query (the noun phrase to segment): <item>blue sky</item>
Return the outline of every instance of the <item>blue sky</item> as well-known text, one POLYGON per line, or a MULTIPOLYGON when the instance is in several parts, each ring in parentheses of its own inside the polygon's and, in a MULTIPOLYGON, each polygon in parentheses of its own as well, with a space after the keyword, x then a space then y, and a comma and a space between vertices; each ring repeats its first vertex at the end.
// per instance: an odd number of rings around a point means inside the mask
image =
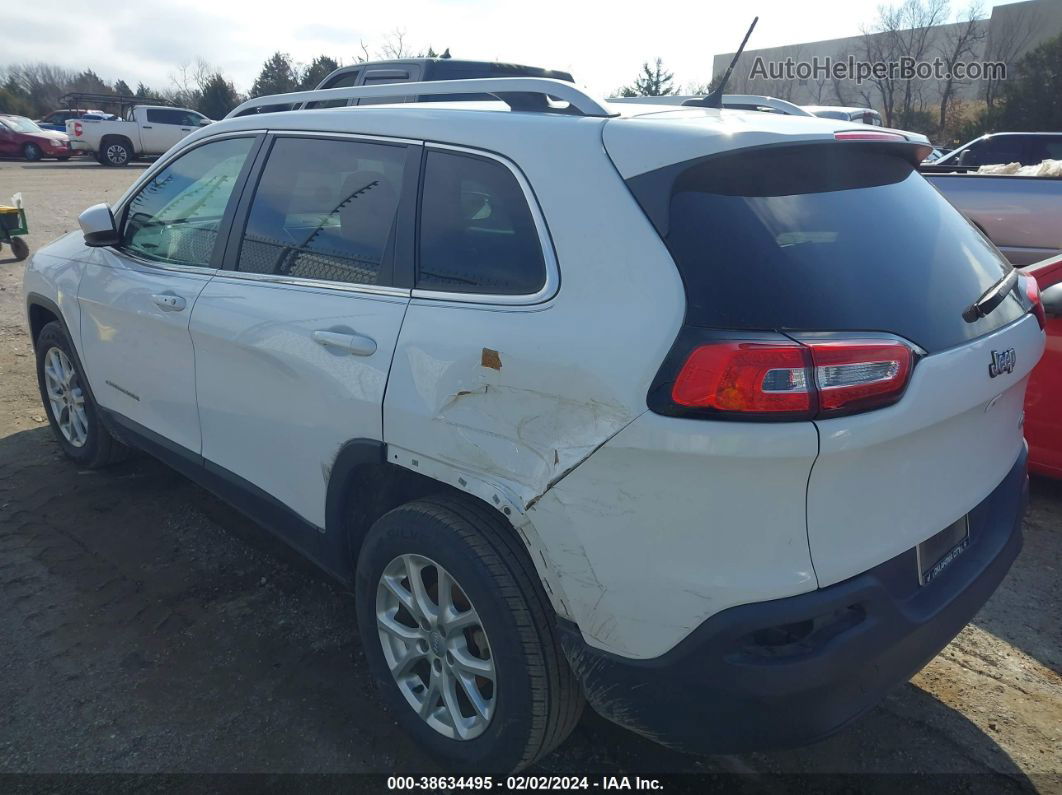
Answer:
MULTIPOLYGON (((605 3, 552 0, 519 3, 496 0, 414 0, 380 3, 291 4, 290 0, 181 0, 110 0, 104 12, 98 4, 15 4, 6 7, 0 64, 43 60, 74 69, 91 68, 108 80, 143 81, 155 88, 167 88, 176 66, 200 58, 222 69, 245 92, 265 59, 279 49, 306 63, 317 54, 327 54, 348 63, 361 53, 361 41, 374 51, 396 30, 402 30, 413 49, 449 47, 455 57, 504 60, 571 71, 579 84, 604 95, 633 78, 643 61, 661 56, 680 84, 709 81, 713 54, 735 50, 754 14, 761 19, 748 47, 757 48, 855 35, 875 18, 879 0, 804 2, 761 0, 751 3, 662 0, 605 3)), ((953 0, 953 12, 966 6, 953 0)))

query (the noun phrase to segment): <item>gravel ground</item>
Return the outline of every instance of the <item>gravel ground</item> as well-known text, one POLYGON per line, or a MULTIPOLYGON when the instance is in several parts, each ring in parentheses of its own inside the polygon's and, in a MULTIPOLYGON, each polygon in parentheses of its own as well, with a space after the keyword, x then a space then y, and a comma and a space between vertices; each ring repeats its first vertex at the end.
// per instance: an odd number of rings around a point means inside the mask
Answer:
MULTIPOLYGON (((80 471, 59 454, 40 406, 20 292, 22 266, 0 252, 0 640, 0 772, 422 772, 434 767, 399 731, 370 689, 356 638, 351 597, 242 516, 158 462, 144 456, 104 472, 80 471)), ((964 773, 983 791, 1062 790, 1062 483, 1034 478, 1024 551, 1001 588, 975 619, 928 667, 849 729, 813 747, 785 752, 697 759, 667 751, 588 714, 568 743, 539 766, 542 772, 610 773, 742 772, 769 786, 775 773, 964 773)), ((0 198, 21 190, 29 213, 32 250, 75 226, 77 213, 92 203, 117 199, 141 168, 107 169, 87 161, 28 163, 0 161, 0 198)))

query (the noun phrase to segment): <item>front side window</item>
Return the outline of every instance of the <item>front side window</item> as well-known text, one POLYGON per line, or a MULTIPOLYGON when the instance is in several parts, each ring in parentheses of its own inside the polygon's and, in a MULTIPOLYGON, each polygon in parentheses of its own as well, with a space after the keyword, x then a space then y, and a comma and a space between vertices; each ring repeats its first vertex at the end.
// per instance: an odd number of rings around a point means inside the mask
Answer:
POLYGON ((232 196, 233 189, 254 142, 254 138, 233 138, 202 145, 185 154, 152 177, 129 204, 120 248, 143 259, 165 263, 209 267, 222 218, 232 196))
POLYGON ((419 261, 416 284, 418 288, 449 292, 507 295, 527 295, 536 293, 545 284, 545 264, 537 230, 525 196, 514 174, 501 163, 487 158, 432 150, 427 156, 420 212, 419 261))
POLYGON ((390 255, 401 190, 407 147, 356 141, 292 138, 279 138, 274 145, 260 180, 249 214, 238 260, 239 271, 357 284, 390 285, 390 255))

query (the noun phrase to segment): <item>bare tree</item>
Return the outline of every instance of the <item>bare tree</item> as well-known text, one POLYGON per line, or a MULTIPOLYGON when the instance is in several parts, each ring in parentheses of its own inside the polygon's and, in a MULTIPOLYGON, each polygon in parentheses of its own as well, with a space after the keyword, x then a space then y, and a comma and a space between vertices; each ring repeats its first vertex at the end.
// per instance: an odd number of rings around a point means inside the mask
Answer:
POLYGON ((213 67, 200 57, 193 62, 185 62, 179 65, 172 71, 169 76, 172 87, 167 93, 170 100, 179 105, 193 108, 197 107, 207 85, 219 70, 213 67))
MULTIPOLYGON (((926 60, 934 44, 934 29, 945 21, 949 14, 949 0, 904 0, 900 4, 893 6, 879 6, 877 19, 872 25, 863 29, 863 57, 870 62, 895 63, 905 58, 917 63, 926 60)), ((872 76, 871 80, 880 95, 886 124, 903 123, 909 118, 916 107, 923 109, 922 83, 914 78, 903 78, 887 73, 872 76)))
MULTIPOLYGON (((359 43, 361 53, 354 56, 354 63, 363 63, 375 60, 390 60, 414 57, 440 57, 431 46, 419 48, 410 44, 407 37, 407 33, 404 29, 396 28, 384 38, 383 43, 374 50, 363 40, 359 43)), ((450 58, 448 47, 441 57, 450 58)))
MULTIPOLYGON (((1029 4, 1022 4, 1002 9, 998 19, 993 21, 990 28, 985 49, 985 61, 1001 62, 1007 65, 1008 72, 1013 68, 1019 56, 1024 53, 1038 32, 1042 21, 1040 12, 1029 4)), ((1004 81, 1002 77, 989 77, 983 83, 982 96, 990 110, 994 107, 1002 92, 1004 81)))
POLYGON ((940 85, 938 126, 937 131, 938 137, 943 135, 948 122, 948 112, 959 88, 968 84, 967 80, 958 80, 954 75, 955 67, 959 62, 973 58, 987 34, 983 19, 985 14, 980 0, 973 0, 963 13, 961 19, 945 30, 937 47, 938 56, 945 65, 947 73, 940 85))
POLYGON ((380 51, 385 59, 399 59, 407 57, 413 57, 414 53, 409 49, 406 40, 406 30, 397 28, 390 33, 381 46, 380 51))

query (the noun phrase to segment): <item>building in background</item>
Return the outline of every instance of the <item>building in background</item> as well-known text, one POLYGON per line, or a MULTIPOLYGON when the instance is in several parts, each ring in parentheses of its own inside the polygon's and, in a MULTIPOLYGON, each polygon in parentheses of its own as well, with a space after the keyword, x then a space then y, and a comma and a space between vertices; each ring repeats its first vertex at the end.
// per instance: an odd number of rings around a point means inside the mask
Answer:
MULTIPOLYGON (((946 129, 949 111, 967 100, 991 104, 999 95, 1001 81, 997 79, 965 80, 948 79, 880 80, 836 80, 824 75, 799 80, 780 77, 749 77, 758 58, 765 63, 806 62, 832 60, 894 61, 907 54, 927 63, 941 57, 946 64, 956 61, 1002 62, 1011 67, 1027 52, 1049 39, 1062 34, 1062 0, 1031 0, 993 7, 988 18, 931 24, 940 21, 927 14, 928 25, 911 24, 911 18, 878 19, 866 29, 877 32, 852 37, 745 51, 729 83, 728 92, 769 95, 803 105, 831 105, 869 107, 881 111, 887 125, 946 129)), ((732 52, 714 56, 713 77, 722 75, 733 56, 732 52)), ((930 0, 921 7, 925 13, 932 5, 930 0)))

